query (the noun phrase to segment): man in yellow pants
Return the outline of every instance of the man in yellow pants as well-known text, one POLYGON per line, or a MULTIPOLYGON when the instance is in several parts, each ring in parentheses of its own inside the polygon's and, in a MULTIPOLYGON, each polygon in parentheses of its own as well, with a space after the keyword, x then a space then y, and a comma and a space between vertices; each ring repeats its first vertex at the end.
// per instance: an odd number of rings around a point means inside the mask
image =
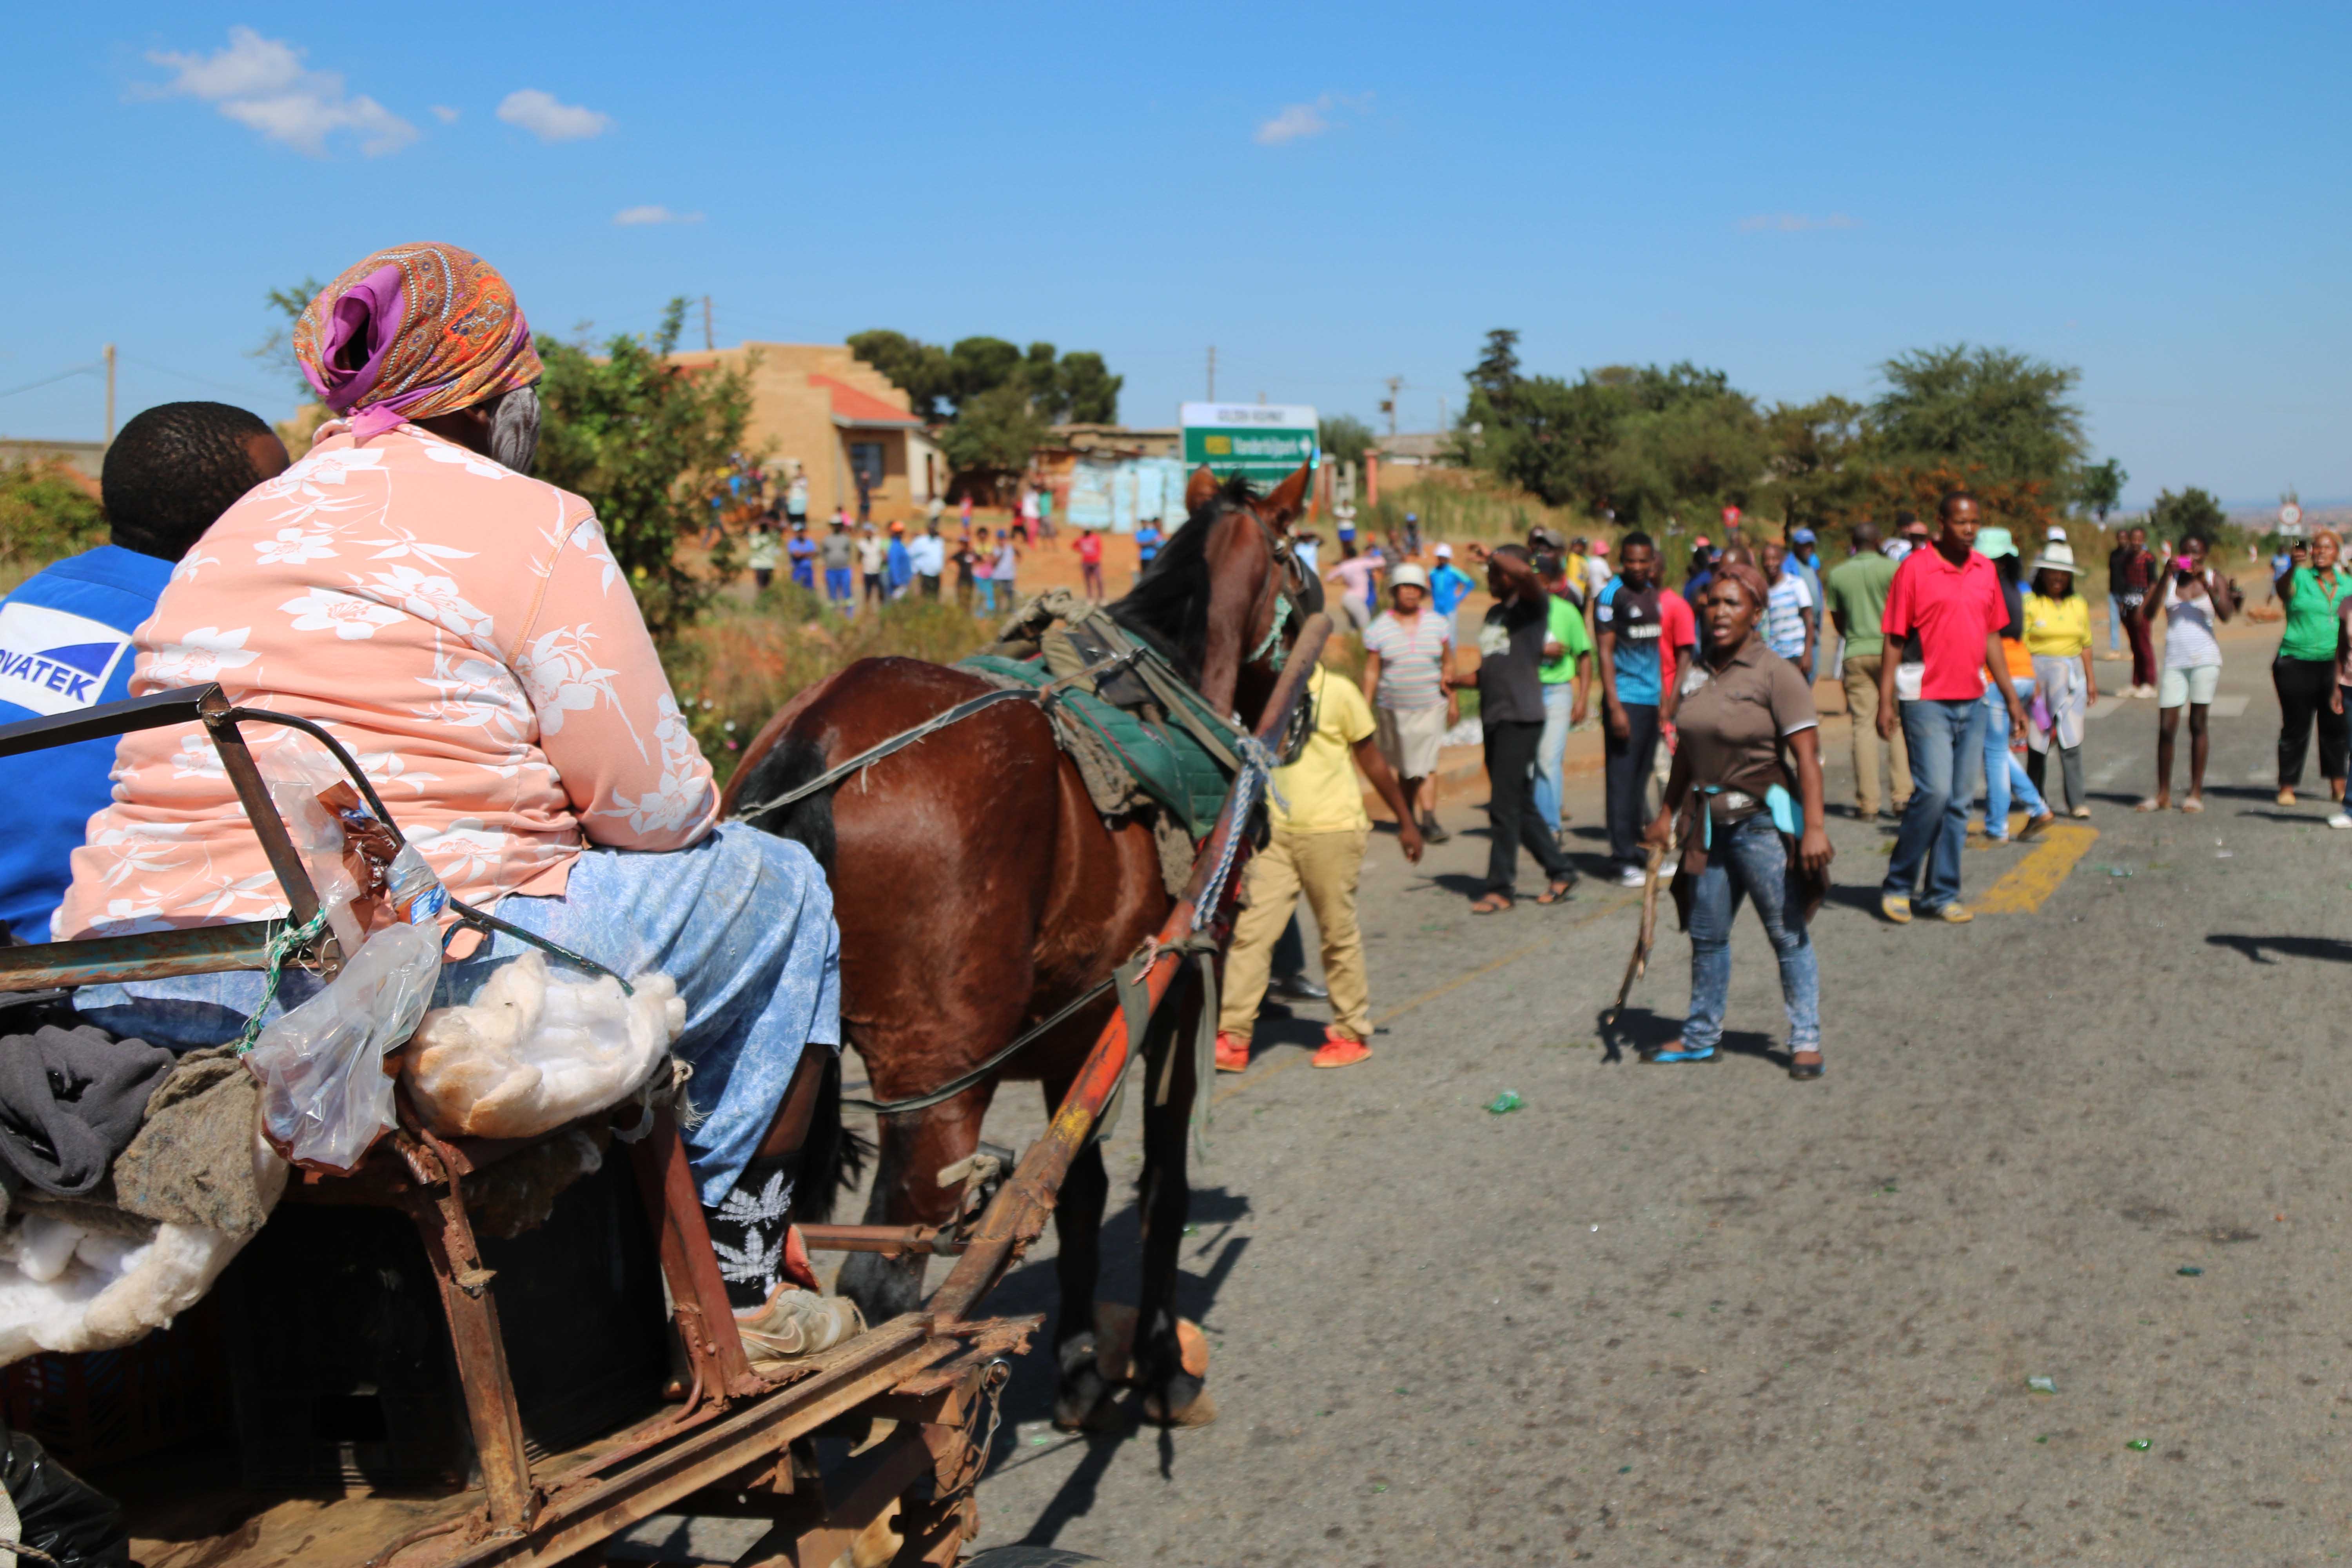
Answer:
POLYGON ((1410 862, 1420 861, 1423 842, 1398 780, 1375 743, 1376 725, 1369 705, 1356 684, 1318 667, 1310 678, 1308 700, 1315 704, 1316 726, 1298 760, 1272 774, 1283 805, 1270 805, 1271 841, 1247 862, 1244 905, 1227 956, 1215 1053, 1218 1070, 1238 1072, 1247 1068, 1252 1028, 1268 984, 1272 952, 1303 890, 1315 917, 1333 1014, 1313 1067, 1348 1067, 1369 1058, 1371 1027, 1363 944, 1356 911, 1357 883, 1370 828, 1355 768, 1360 764, 1399 823, 1401 847, 1410 862))

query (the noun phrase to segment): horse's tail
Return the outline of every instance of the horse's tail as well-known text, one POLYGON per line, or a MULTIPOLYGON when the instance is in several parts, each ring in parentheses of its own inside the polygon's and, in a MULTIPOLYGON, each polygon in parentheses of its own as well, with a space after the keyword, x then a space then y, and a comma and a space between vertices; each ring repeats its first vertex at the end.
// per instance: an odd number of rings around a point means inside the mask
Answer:
POLYGON ((802 1153, 802 1178, 796 1184, 792 1215, 796 1222, 824 1223, 831 1219, 837 1194, 856 1187, 877 1147, 871 1141, 844 1125, 841 1113, 842 1077, 839 1052, 824 1047, 812 1045, 809 1048, 830 1051, 802 1153))
MULTIPOLYGON (((824 749, 813 740, 787 730, 748 770, 732 793, 755 804, 785 795, 824 773, 829 765, 824 749)), ((745 819, 763 831, 803 845, 830 879, 835 868, 836 843, 831 789, 827 788, 767 811, 746 812, 745 819)))

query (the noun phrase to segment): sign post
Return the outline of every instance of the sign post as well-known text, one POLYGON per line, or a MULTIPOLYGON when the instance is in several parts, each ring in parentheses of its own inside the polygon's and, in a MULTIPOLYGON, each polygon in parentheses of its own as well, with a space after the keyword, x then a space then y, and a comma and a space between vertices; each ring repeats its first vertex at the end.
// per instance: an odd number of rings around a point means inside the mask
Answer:
POLYGON ((2278 515, 2280 534, 2288 537, 2301 537, 2304 531, 2302 510, 2297 502, 2290 501, 2282 505, 2278 515))
POLYGON ((1320 466, 1317 411, 1313 406, 1187 402, 1181 406, 1184 464, 1188 470, 1205 465, 1221 478, 1240 474, 1263 489, 1280 482, 1303 464, 1320 466))

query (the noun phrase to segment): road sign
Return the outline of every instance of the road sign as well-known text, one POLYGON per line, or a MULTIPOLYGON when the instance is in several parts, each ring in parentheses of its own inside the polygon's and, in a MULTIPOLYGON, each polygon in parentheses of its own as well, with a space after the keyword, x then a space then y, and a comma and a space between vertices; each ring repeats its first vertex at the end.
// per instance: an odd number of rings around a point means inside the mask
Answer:
POLYGON ((2300 535, 2303 531, 2303 510, 2297 503, 2290 501, 2282 505, 2278 515, 2281 534, 2292 536, 2300 535))
POLYGON ((1741 518, 1741 509, 1733 505, 1727 505, 1721 510, 1722 521, 1727 528, 1736 529, 1741 518))
POLYGON ((1181 406, 1184 463, 1188 469, 1203 465, 1221 477, 1239 473, 1263 488, 1280 482, 1304 463, 1314 464, 1319 459, 1317 410, 1311 406, 1188 402, 1181 406))

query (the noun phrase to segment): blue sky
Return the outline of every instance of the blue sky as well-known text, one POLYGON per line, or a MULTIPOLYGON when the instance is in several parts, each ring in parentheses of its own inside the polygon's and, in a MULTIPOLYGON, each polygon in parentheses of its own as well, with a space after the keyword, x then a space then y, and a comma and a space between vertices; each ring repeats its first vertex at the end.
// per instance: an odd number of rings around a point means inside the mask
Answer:
MULTIPOLYGON (((268 330, 263 290, 340 268, 383 243, 446 238, 499 264, 541 330, 644 331, 670 294, 711 295, 719 340, 830 341, 877 325, 942 342, 977 332, 1101 350, 1126 378, 1122 416, 1158 425, 1203 390, 1205 348, 1218 347, 1218 393, 1373 416, 1384 376, 1402 375, 1404 426, 1433 427, 1491 326, 1517 327, 1528 368, 1564 374, 1608 362, 1697 360, 1766 399, 1872 394, 1876 363, 1908 346, 1993 342, 2078 366, 2095 449, 2129 468, 2131 502, 2192 482, 2235 500, 2352 497, 2345 99, 2352 7, 2294 6, 1263 5, 1245 10, 880 4, 848 6, 48 6, 17 17, 0 128, 12 164, 0 394, 95 361, 100 342, 121 345, 122 416, 171 398, 219 396, 282 416, 291 392, 242 353, 268 330)), ((0 398, 0 434, 95 437, 101 384, 87 373, 0 398)))

